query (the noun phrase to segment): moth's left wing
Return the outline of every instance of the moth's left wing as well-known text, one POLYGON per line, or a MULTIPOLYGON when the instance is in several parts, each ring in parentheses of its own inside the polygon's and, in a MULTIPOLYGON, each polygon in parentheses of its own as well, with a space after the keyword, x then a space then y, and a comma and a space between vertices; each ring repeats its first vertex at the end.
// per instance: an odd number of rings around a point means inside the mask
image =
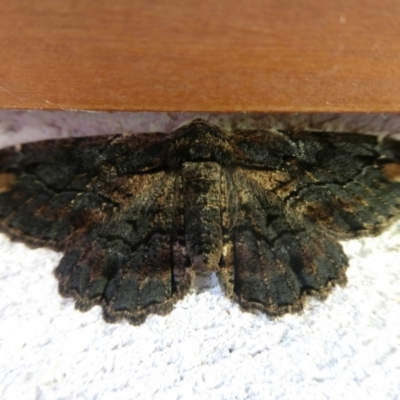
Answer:
POLYGON ((162 135, 153 134, 138 137, 119 135, 44 141, 0 150, 0 230, 13 238, 35 247, 44 246, 63 251, 72 237, 91 233, 95 225, 106 221, 128 201, 119 191, 120 184, 131 174, 144 173, 161 167, 165 162, 165 142, 162 135))
POLYGON ((114 136, 42 142, 24 145, 20 148, 0 150, 0 230, 15 239, 35 247, 45 246, 65 253, 56 271, 61 295, 75 298, 77 309, 86 310, 97 304, 102 304, 105 319, 111 322, 124 318, 133 323, 140 323, 151 313, 165 313, 171 310, 175 302, 187 292, 191 281, 185 268, 188 261, 183 241, 176 232, 182 232, 182 218, 176 210, 176 202, 181 202, 178 182, 175 175, 165 170, 167 142, 164 135, 149 134, 138 137, 114 136))

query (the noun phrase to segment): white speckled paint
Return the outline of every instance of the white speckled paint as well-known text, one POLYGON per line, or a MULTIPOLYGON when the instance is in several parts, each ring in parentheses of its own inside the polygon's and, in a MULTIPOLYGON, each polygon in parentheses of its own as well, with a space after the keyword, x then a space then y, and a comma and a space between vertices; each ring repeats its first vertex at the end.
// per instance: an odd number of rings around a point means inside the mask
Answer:
MULTIPOLYGON (((263 315, 244 313, 221 293, 218 287, 191 294, 178 303, 172 313, 166 317, 154 316, 138 327, 123 323, 112 325, 102 322, 99 306, 84 314, 75 310, 72 301, 58 296, 56 280, 52 273, 62 255, 44 249, 30 250, 24 245, 10 242, 4 235, 0 236, 0 399, 8 399, 223 399, 395 399, 400 397, 400 222, 380 237, 347 242, 344 248, 350 259, 347 287, 335 289, 326 302, 310 301, 303 315, 288 315, 272 322, 263 315)), ((61 118, 37 111, 32 113, 0 111, 0 147, 9 144, 9 135, 20 141, 43 139, 53 120, 56 137, 68 136, 75 128, 77 133, 112 133, 131 129, 135 115, 118 117, 124 113, 67 113, 61 118), (81 122, 85 115, 100 116, 98 122, 81 122), (14 134, 10 130, 10 121, 14 121, 14 134)), ((137 132, 152 130, 171 130, 194 117, 162 115, 160 127, 149 129, 156 124, 153 114, 147 123, 141 122, 148 114, 136 114, 137 132)), ((367 117, 364 123, 372 131, 397 132, 400 120, 390 122, 381 116, 367 117), (378 122, 386 120, 385 130, 378 122)), ((358 120, 353 130, 362 131, 363 124, 358 120)))

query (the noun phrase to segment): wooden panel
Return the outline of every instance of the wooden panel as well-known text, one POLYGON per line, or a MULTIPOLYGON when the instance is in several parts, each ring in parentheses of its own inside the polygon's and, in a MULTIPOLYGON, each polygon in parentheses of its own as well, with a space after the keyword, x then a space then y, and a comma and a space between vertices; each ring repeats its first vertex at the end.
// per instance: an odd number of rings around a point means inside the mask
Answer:
POLYGON ((141 1, 125 0, 8 0, 1 3, 0 24, 0 108, 41 109, 196 111, 328 112, 333 111, 400 112, 400 2, 396 0, 202 0, 141 1))

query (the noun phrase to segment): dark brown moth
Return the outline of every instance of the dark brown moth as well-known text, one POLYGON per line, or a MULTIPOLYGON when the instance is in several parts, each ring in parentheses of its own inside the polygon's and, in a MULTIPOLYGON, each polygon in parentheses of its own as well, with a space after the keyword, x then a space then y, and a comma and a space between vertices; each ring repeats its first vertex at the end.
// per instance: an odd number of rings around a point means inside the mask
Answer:
POLYGON ((222 289, 245 309, 258 309, 271 316, 300 311, 308 294, 324 299, 335 284, 345 284, 348 261, 339 241, 379 233, 400 215, 400 142, 363 135, 346 133, 267 131, 246 131, 226 132, 201 120, 196 120, 169 135, 152 133, 135 136, 119 135, 38 142, 0 151, 0 231, 32 247, 44 246, 65 253, 56 270, 61 295, 75 298, 77 308, 84 311, 101 303, 105 320, 111 323, 123 319, 138 325, 151 313, 164 314, 170 312, 175 302, 187 293, 196 274, 217 272, 222 289))

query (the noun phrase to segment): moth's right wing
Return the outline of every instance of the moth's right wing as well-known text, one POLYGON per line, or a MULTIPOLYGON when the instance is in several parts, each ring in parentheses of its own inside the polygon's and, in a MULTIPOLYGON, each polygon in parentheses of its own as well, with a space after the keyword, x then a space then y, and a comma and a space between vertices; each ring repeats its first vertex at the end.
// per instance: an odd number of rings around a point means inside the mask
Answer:
POLYGON ((232 184, 235 188, 237 201, 236 221, 225 248, 230 252, 222 259, 220 279, 226 292, 233 295, 244 308, 259 309, 273 316, 302 309, 303 299, 310 294, 324 299, 335 283, 344 284, 346 280, 345 273, 348 263, 339 241, 364 235, 376 235, 392 221, 400 216, 400 142, 388 139, 379 142, 376 138, 363 135, 303 132, 242 132, 232 136, 235 147, 237 167, 232 176, 232 184))
POLYGON ((266 193, 262 185, 267 182, 279 185, 279 172, 256 171, 238 167, 232 174, 232 185, 237 195, 233 196, 236 210, 229 237, 225 241, 223 258, 221 262, 220 281, 225 293, 237 300, 243 308, 260 310, 273 317, 289 312, 301 311, 307 295, 313 295, 321 299, 325 298, 335 284, 342 284, 346 282, 345 271, 349 263, 339 242, 316 224, 303 224, 301 218, 297 221, 287 217, 273 193, 266 193))
POLYGON ((316 224, 333 234, 340 240, 378 234, 400 215, 400 142, 387 138, 379 139, 373 136, 348 133, 308 132, 261 132, 243 132, 233 136, 236 148, 236 158, 239 165, 250 170, 265 172, 265 181, 258 183, 265 193, 275 198, 286 215, 296 220, 302 219, 305 224, 310 223, 316 224))

